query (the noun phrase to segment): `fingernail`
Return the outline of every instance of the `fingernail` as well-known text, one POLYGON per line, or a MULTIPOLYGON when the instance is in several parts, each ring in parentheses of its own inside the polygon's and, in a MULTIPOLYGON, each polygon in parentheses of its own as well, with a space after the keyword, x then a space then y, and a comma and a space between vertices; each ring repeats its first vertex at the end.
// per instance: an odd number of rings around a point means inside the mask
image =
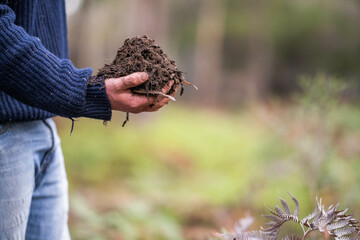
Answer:
POLYGON ((142 73, 140 74, 140 78, 142 81, 146 81, 148 77, 149 76, 145 73, 142 73))

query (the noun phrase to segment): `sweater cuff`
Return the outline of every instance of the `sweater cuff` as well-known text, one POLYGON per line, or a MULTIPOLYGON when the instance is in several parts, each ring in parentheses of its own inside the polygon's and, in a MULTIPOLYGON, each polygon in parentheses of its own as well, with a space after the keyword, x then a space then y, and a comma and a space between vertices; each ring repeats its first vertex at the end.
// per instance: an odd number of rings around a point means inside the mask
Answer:
POLYGON ((112 112, 110 103, 106 93, 105 84, 103 79, 97 79, 97 81, 94 81, 94 77, 90 77, 88 80, 87 90, 86 91, 85 104, 80 115, 85 117, 104 120, 108 121, 111 120, 112 112))

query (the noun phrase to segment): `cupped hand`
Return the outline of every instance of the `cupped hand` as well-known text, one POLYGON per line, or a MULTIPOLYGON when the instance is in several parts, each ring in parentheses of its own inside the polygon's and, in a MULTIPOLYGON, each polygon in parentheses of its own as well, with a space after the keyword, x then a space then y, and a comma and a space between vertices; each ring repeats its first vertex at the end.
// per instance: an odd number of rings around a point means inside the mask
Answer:
MULTIPOLYGON (((148 75, 143 72, 138 72, 130 75, 119 78, 110 78, 105 80, 105 84, 106 92, 112 108, 114 110, 133 113, 150 112, 156 111, 158 110, 170 101, 170 99, 166 97, 159 97, 156 102, 155 99, 152 95, 148 99, 146 95, 139 94, 135 94, 129 89, 140 85, 148 80, 148 75)), ((166 86, 161 91, 166 94, 171 88, 174 82, 170 82, 170 84, 166 86)), ((174 95, 175 93, 171 94, 174 95)))

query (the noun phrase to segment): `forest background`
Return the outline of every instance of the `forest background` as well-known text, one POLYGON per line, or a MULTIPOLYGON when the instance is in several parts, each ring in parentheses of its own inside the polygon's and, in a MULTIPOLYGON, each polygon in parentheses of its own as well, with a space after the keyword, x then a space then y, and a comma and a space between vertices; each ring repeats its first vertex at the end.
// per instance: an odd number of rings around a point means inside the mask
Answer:
MULTIPOLYGON (((230 230, 235 222, 249 212, 255 217, 265 213, 264 203, 271 207, 278 203, 278 196, 286 198, 288 190, 299 199, 302 212, 308 214, 315 204, 315 196, 322 197, 327 205, 340 202, 342 208, 349 208, 359 219, 360 185, 360 111, 359 107, 360 57, 360 2, 356 0, 161 0, 67 0, 68 24, 71 59, 77 68, 92 67, 95 72, 106 63, 110 63, 126 38, 146 34, 153 38, 186 74, 186 79, 199 87, 199 92, 188 86, 183 96, 156 113, 133 115, 125 128, 120 127, 126 114, 117 112, 105 128, 101 121, 82 119, 76 121, 74 131, 70 137, 71 120, 57 118, 57 122, 62 141, 70 187, 70 226, 73 239, 176 239, 208 239, 223 228, 230 230)), ((255 226, 263 224, 258 217, 255 226)), ((300 231, 291 227, 287 231, 300 231)))

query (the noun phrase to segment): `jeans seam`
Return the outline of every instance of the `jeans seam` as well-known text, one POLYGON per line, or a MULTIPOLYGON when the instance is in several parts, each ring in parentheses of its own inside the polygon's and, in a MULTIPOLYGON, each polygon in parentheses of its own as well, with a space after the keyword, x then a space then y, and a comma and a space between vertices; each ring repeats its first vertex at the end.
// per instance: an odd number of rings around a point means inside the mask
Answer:
POLYGON ((51 135, 51 139, 52 143, 50 148, 49 150, 45 152, 44 156, 41 162, 42 164, 40 170, 40 171, 44 171, 50 163, 51 161, 46 162, 45 160, 46 160, 53 151, 55 147, 55 142, 54 135, 53 131, 51 127, 46 121, 47 120, 43 120, 44 124, 49 128, 51 135))
POLYGON ((7 122, 7 124, 6 122, 0 130, 0 135, 2 135, 3 134, 11 128, 12 124, 11 122, 7 122))
POLYGON ((34 186, 38 187, 39 186, 41 177, 44 171, 45 171, 52 161, 52 160, 47 161, 48 158, 52 156, 51 155, 55 148, 55 138, 53 130, 49 124, 46 120, 42 120, 43 122, 46 126, 49 129, 52 143, 51 142, 51 147, 45 152, 43 157, 40 163, 41 163, 39 172, 37 176, 36 175, 35 183, 36 185, 34 186))

